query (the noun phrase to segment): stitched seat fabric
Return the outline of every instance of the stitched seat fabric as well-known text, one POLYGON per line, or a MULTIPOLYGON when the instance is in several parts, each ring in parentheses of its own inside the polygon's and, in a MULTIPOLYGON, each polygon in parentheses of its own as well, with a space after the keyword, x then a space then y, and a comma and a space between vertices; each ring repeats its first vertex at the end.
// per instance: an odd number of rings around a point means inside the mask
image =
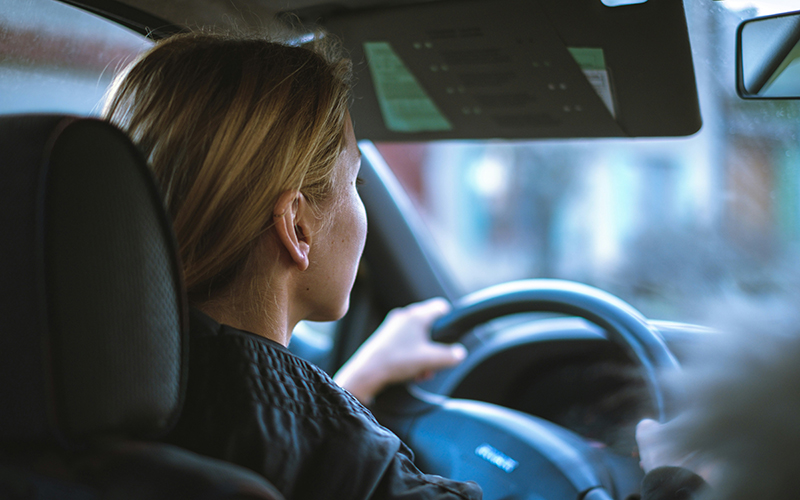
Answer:
POLYGON ((177 416, 181 395, 181 380, 185 375, 182 352, 185 347, 182 328, 184 305, 170 224, 164 213, 159 194, 139 154, 121 132, 101 121, 53 116, 4 117, 0 122, 0 146, 3 152, 2 177, 2 276, 0 280, 1 356, 11 358, 0 364, 0 399, 16 403, 0 417, 0 440, 57 438, 66 440, 110 429, 136 436, 156 436, 164 432, 177 416))

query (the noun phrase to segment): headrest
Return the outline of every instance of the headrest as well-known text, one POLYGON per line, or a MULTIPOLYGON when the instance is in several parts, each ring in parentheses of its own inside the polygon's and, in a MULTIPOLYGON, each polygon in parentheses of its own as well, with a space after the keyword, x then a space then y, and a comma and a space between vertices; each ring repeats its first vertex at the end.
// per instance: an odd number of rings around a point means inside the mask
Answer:
POLYGON ((142 156, 122 132, 100 120, 48 115, 0 116, 0 364, 0 440, 6 442, 59 440, 73 445, 101 434, 153 439, 167 431, 179 414, 186 371, 185 302, 172 229, 158 190, 142 156))

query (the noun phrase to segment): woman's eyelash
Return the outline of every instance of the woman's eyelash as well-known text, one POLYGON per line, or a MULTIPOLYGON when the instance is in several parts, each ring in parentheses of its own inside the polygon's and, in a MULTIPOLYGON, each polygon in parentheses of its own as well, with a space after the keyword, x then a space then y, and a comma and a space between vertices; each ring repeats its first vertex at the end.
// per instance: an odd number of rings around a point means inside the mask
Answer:
POLYGON ((359 177, 357 177, 355 182, 356 186, 360 186, 365 184, 365 180, 363 178, 359 177))

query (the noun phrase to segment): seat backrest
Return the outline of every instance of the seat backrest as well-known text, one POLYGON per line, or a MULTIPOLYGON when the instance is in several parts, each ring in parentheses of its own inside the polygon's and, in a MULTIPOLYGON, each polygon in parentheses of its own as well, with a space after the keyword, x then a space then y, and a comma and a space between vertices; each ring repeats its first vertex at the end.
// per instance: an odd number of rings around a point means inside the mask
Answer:
POLYGON ((177 419, 181 398, 181 381, 186 377, 183 292, 169 222, 161 206, 160 196, 136 150, 122 133, 100 121, 54 116, 0 117, 0 204, 0 274, 0 400, 10 402, 0 416, 0 441, 58 440, 67 445, 79 444, 86 436, 111 432, 144 438, 157 437, 177 419))
POLYGON ((190 491, 202 492, 205 498, 279 498, 267 482, 252 473, 154 441, 168 432, 179 416, 188 369, 187 311, 173 234, 158 190, 142 156, 122 132, 99 120, 54 115, 0 116, 0 402, 0 493, 34 488, 41 492, 66 487, 100 498, 191 498, 190 491))

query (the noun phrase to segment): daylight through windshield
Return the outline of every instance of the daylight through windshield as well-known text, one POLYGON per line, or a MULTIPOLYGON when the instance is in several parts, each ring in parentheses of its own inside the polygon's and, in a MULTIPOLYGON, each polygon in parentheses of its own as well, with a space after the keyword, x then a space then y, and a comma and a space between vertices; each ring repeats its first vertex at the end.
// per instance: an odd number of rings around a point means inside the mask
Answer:
POLYGON ((446 265, 465 292, 508 280, 540 277, 568 279, 588 283, 619 295, 651 318, 686 321, 702 320, 707 301, 733 294, 759 298, 774 292, 795 270, 797 242, 800 237, 800 140, 798 136, 800 103, 793 101, 743 101, 736 96, 734 81, 735 29, 742 20, 769 13, 740 2, 692 0, 686 6, 703 120, 703 129, 692 137, 676 139, 624 139, 550 140, 523 142, 445 142, 426 144, 377 144, 379 149, 416 204, 446 265))

